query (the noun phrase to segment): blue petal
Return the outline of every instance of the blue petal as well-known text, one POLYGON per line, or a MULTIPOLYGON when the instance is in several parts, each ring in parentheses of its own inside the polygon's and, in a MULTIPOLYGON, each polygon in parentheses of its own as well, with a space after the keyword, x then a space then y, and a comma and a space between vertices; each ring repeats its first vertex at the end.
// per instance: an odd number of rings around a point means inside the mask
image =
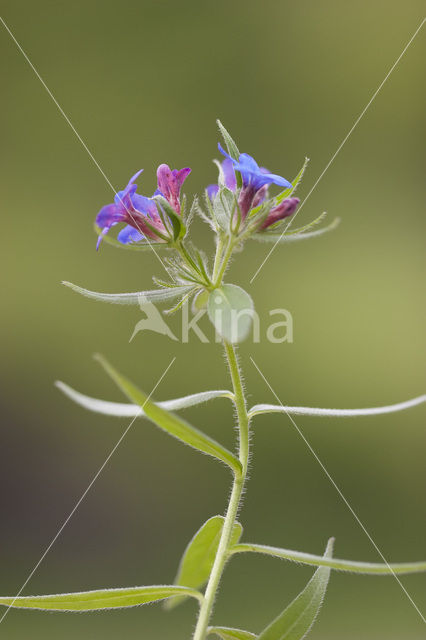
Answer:
POLYGON ((259 166, 252 156, 248 155, 250 154, 242 153, 239 157, 239 165, 252 172, 259 172, 260 170, 259 166))
POLYGON ((135 193, 131 195, 131 201, 135 209, 140 212, 146 214, 154 214, 157 212, 157 208, 155 202, 150 198, 135 193))
POLYGON ((115 194, 114 200, 115 204, 120 205, 125 208, 125 200, 129 195, 132 196, 135 192, 137 188, 137 185, 133 184, 129 184, 125 189, 120 191, 115 194))
POLYGON ((218 147, 219 151, 236 165, 237 163, 237 161, 232 158, 223 148, 220 143, 218 143, 218 147))
POLYGON ((136 229, 130 225, 126 225, 117 235, 117 240, 123 244, 128 244, 141 241, 146 238, 136 229))
POLYGON ((219 142, 218 147, 221 153, 231 160, 234 166, 235 170, 240 172, 243 179, 243 183, 246 187, 249 184, 258 189, 267 184, 273 183, 286 188, 292 187, 291 183, 284 178, 275 174, 267 173, 264 168, 260 168, 255 160, 248 154, 244 153, 240 154, 238 162, 231 157, 222 147, 219 142))
POLYGON ((114 224, 121 221, 125 218, 125 213, 121 207, 115 204, 110 204, 103 207, 102 208, 97 215, 96 220, 96 224, 101 228, 110 227, 114 224))
POLYGON ((275 174, 267 173, 261 174, 266 178, 266 182, 269 183, 273 183, 279 186, 281 186, 285 188, 291 188, 292 184, 284 178, 275 174))
POLYGON ((208 197, 212 201, 218 192, 219 190, 219 188, 217 184, 210 184, 206 189, 208 197))

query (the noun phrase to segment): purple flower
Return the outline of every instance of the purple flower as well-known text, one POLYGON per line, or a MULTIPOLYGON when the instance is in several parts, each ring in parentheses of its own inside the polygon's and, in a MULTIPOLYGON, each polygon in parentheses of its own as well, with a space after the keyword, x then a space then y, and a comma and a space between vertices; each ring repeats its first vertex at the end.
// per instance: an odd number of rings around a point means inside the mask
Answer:
POLYGON ((157 172, 158 188, 156 195, 162 195, 169 203, 176 212, 180 213, 181 208, 180 203, 180 193, 183 183, 191 171, 191 169, 187 167, 180 170, 171 170, 167 164, 161 164, 158 168, 157 172))
MULTIPOLYGON (((237 186, 237 183, 233 164, 230 158, 225 158, 221 164, 225 186, 230 190, 235 191, 237 186)), ((219 186, 216 184, 211 184, 206 189, 208 196, 212 201, 219 190, 219 186)))
POLYGON ((275 174, 269 173, 262 169, 250 155, 245 153, 240 154, 239 161, 234 160, 222 147, 219 142, 218 147, 221 153, 231 160, 236 171, 239 171, 242 177, 243 187, 247 187, 250 185, 256 192, 264 185, 273 183, 283 187, 288 188, 292 186, 286 179, 275 174))
POLYGON ((165 232, 164 226, 158 214, 156 205, 153 200, 136 193, 137 186, 135 181, 142 171, 141 169, 132 177, 124 190, 120 191, 115 195, 114 203, 104 206, 99 212, 96 218, 97 225, 101 228, 102 232, 98 239, 97 248, 98 249, 104 235, 114 226, 119 223, 124 222, 139 235, 133 234, 132 240, 126 226, 127 234, 122 234, 122 238, 126 237, 131 241, 139 240, 145 238, 152 239, 158 241, 165 240, 161 236, 156 234, 156 229, 160 234, 165 232))
POLYGON ((300 201, 299 198, 292 197, 294 198, 288 198, 284 200, 278 205, 270 210, 266 218, 260 226, 260 230, 263 230, 275 223, 290 216, 295 212, 300 201))
POLYGON ((219 142, 218 147, 220 151, 233 165, 233 169, 241 174, 242 180, 242 188, 239 196, 238 203, 244 220, 251 208, 260 204, 265 197, 268 184, 274 184, 285 188, 289 188, 293 185, 284 178, 275 174, 270 173, 264 168, 260 167, 254 159, 248 154, 244 153, 240 154, 238 161, 232 158, 222 147, 219 142))
MULTIPOLYGON (((114 226, 119 223, 126 223, 125 227, 118 233, 117 240, 125 245, 147 239, 159 242, 167 242, 169 234, 158 213, 157 206, 155 200, 136 193, 137 187, 135 181, 142 172, 142 169, 132 177, 124 190, 118 192, 114 199, 114 203, 104 206, 99 212, 96 218, 96 223, 103 230, 96 243, 98 248, 104 235, 114 226)), ((180 214, 180 189, 191 169, 187 168, 180 170, 172 170, 165 164, 159 166, 157 173, 158 179, 158 188, 154 195, 162 195, 167 199, 176 212, 180 214)))

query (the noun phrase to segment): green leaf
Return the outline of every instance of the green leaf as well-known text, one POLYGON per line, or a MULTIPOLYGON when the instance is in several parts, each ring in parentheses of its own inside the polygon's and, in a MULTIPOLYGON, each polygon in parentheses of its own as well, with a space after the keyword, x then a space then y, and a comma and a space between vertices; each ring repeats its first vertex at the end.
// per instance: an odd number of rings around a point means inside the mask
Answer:
POLYGON ((391 564, 363 562, 330 558, 302 552, 264 545, 248 543, 242 543, 235 546, 231 551, 231 554, 249 552, 253 552, 267 555, 307 565, 328 567, 334 570, 357 573, 368 575, 383 575, 406 574, 426 572, 426 562, 396 563, 391 564))
POLYGON ((176 212, 166 199, 162 196, 155 196, 154 199, 158 202, 157 209, 160 205, 169 218, 173 228, 173 234, 174 240, 181 238, 185 235, 186 229, 185 225, 182 218, 176 212))
POLYGON ((210 293, 208 304, 208 315, 218 334, 231 343, 239 342, 245 339, 248 335, 251 327, 254 310, 253 302, 250 296, 245 290, 238 286, 230 284, 225 284, 210 293))
POLYGON ((208 635, 215 634, 224 640, 256 640, 257 636, 250 632, 239 629, 224 627, 218 627, 210 627, 206 630, 208 635))
POLYGON ((203 597, 201 593, 195 590, 173 585, 171 586, 150 586, 127 588, 109 589, 81 592, 50 595, 17 597, 0 597, 0 604, 13 608, 36 609, 52 611, 91 611, 138 606, 179 595, 190 596, 202 601, 203 597))
MULTIPOLYGON (((213 566, 223 528, 224 520, 223 516, 214 516, 205 522, 190 541, 184 552, 175 580, 175 584, 197 589, 201 588, 208 580, 211 570, 213 566)), ((231 545, 236 545, 241 537, 243 529, 239 522, 234 525, 231 541, 231 545)), ((166 603, 165 608, 170 609, 179 604, 183 598, 174 598, 166 603)))
POLYGON ((212 204, 214 217, 220 228, 225 231, 229 231, 231 221, 236 205, 235 196, 233 192, 226 187, 222 187, 214 198, 212 204))
POLYGON ((195 296, 192 303, 192 310, 194 314, 206 308, 208 303, 209 291, 205 289, 201 289, 195 296))
POLYGON ((61 283, 70 288, 74 291, 82 295, 97 301, 106 302, 114 304, 133 305, 137 305, 148 302, 157 303, 170 300, 181 296, 189 292, 193 287, 193 285, 180 286, 169 288, 128 293, 102 293, 88 290, 72 283, 67 281, 61 283))
POLYGON ((322 417, 356 417, 378 415, 392 413, 412 408, 426 402, 426 395, 422 395, 405 401, 389 405, 368 408, 346 409, 321 408, 264 404, 254 405, 248 412, 249 417, 270 413, 283 413, 287 415, 308 415, 322 417))
MULTIPOLYGON (((68 385, 60 381, 56 381, 55 386, 60 389, 63 393, 77 404, 90 411, 106 415, 118 417, 126 417, 145 416, 145 412, 137 404, 121 403, 102 400, 85 395, 75 390, 68 385)), ((184 397, 158 402, 157 406, 169 411, 182 409, 197 405, 218 398, 228 398, 232 400, 234 397, 232 392, 227 390, 212 390, 193 394, 184 397)))
POLYGON ((286 234, 291 235, 302 233, 311 229, 321 223, 327 215, 327 212, 323 212, 313 220, 306 224, 301 227, 295 229, 287 230, 293 220, 284 219, 268 227, 271 233, 276 233, 285 231, 286 234))
POLYGON ((236 475, 240 475, 241 471, 241 465, 239 461, 233 454, 220 444, 213 439, 174 414, 167 411, 150 400, 148 396, 135 386, 132 382, 122 375, 110 364, 101 356, 97 354, 96 358, 117 385, 130 400, 140 406, 149 420, 174 437, 188 445, 204 453, 222 461, 231 468, 236 475))
POLYGON ((302 167, 296 176, 291 183, 292 187, 287 188, 276 197, 276 203, 279 204, 285 199, 291 196, 295 191, 302 179, 306 169, 309 162, 309 158, 305 157, 304 163, 302 167))
POLYGON ((219 119, 217 119, 217 123, 221 134, 223 138, 229 154, 232 158, 238 161, 240 154, 239 150, 236 144, 228 132, 219 119))
MULTIPOLYGON (((254 234, 251 237, 256 240, 263 242, 272 242, 281 244, 310 238, 322 235, 335 229, 340 222, 340 218, 335 218, 329 225, 315 231, 309 232, 303 232, 304 226, 300 229, 289 232, 274 233, 265 231, 260 233, 254 234)), ((310 223, 310 226, 314 223, 310 223)))
MULTIPOLYGON (((330 572, 330 568, 326 567, 320 567, 316 572, 305 588, 296 598, 259 636, 257 640, 302 640, 310 630, 317 616, 325 594, 328 583, 330 572)), ((332 555, 333 544, 334 540, 330 538, 324 556, 330 558, 332 555)))

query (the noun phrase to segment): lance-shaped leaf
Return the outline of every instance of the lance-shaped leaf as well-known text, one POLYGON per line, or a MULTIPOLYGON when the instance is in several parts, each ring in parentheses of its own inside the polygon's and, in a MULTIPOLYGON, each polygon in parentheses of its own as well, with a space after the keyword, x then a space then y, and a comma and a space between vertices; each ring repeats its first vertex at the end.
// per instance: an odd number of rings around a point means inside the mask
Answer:
POLYGON ((327 212, 323 212, 316 218, 303 226, 297 228, 288 230, 293 220, 284 219, 272 225, 268 228, 271 233, 278 232, 278 230, 281 234, 284 230, 287 235, 303 233, 306 231, 310 230, 321 223, 327 215, 327 212))
POLYGON ((213 626, 207 628, 207 634, 210 635, 215 634, 223 640, 256 640, 257 636, 250 632, 243 630, 234 628, 213 626))
POLYGON ((304 163, 302 167, 296 176, 291 182, 292 186, 286 189, 279 194, 276 198, 276 203, 279 204, 285 199, 291 196, 295 191, 297 187, 300 183, 302 179, 306 169, 309 162, 309 158, 305 157, 304 163))
MULTIPOLYGON (((223 516, 214 516, 205 522, 202 526, 196 533, 187 546, 182 557, 175 580, 175 584, 197 589, 201 588, 207 581, 214 563, 222 532, 224 521, 223 516)), ((236 545, 240 539, 243 531, 242 527, 238 522, 234 526, 231 541, 232 546, 236 545)), ((164 608, 171 609, 182 601, 182 597, 170 599, 166 604, 164 608)))
POLYGON ((219 119, 218 118, 217 123, 220 131, 223 138, 229 154, 234 160, 239 160, 240 153, 238 148, 235 142, 230 135, 219 119))
POLYGON ((351 417, 377 415, 397 412, 411 408, 426 402, 426 395, 422 395, 406 401, 390 405, 370 408, 350 409, 334 409, 306 407, 289 406, 266 404, 261 404, 253 406, 249 411, 249 417, 267 413, 282 413, 292 415, 307 415, 325 417, 351 417))
MULTIPOLYGON (((310 630, 317 616, 323 600, 328 583, 330 572, 330 568, 326 567, 319 567, 305 588, 287 608, 258 636, 258 640, 302 640, 310 630)), ((325 552, 325 557, 331 557, 334 539, 330 539, 325 552)))
POLYGON ((208 315, 218 334, 228 341, 232 343, 240 342, 246 338, 250 330, 254 312, 253 301, 247 292, 240 287, 232 284, 225 284, 218 288, 213 290, 210 294, 208 301, 208 315))
POLYGON ((189 292, 193 287, 193 285, 176 286, 169 288, 127 293, 105 293, 95 292, 81 287, 67 281, 61 283, 70 288, 74 291, 82 295, 97 301, 106 302, 114 304, 131 305, 138 305, 149 302, 152 303, 159 303, 164 301, 168 301, 181 296, 189 292))
POLYGON ((264 545, 248 543, 243 543, 235 545, 231 551, 231 554, 251 552, 258 553, 307 565, 328 567, 334 570, 371 575, 383 575, 408 574, 426 572, 426 561, 403 563, 375 563, 355 561, 332 558, 286 549, 264 545))
MULTIPOLYGON (((121 403, 102 400, 85 395, 75 390, 68 385, 60 381, 56 381, 55 386, 60 389, 63 393, 77 404, 88 410, 105 415, 120 417, 128 417, 145 416, 145 412, 137 404, 121 403)), ((234 396, 232 392, 227 390, 212 390, 189 395, 184 397, 158 402, 157 406, 169 411, 179 410, 190 407, 218 398, 228 398, 232 400, 234 396)))
POLYGON ((285 232, 285 230, 280 233, 265 232, 253 234, 250 238, 263 242, 272 242, 281 244, 310 238, 322 235, 336 228, 340 222, 340 218, 336 218, 327 226, 311 232, 303 232, 298 230, 294 232, 285 232))
POLYGON ((148 396, 135 386, 132 382, 122 375, 110 364, 101 356, 97 354, 96 358, 117 385, 130 400, 139 405, 144 412, 147 418, 166 432, 190 446, 204 453, 220 460, 230 467, 236 475, 240 475, 241 471, 241 465, 238 459, 228 450, 219 443, 174 414, 160 407, 150 400, 148 396))
POLYGON ((183 595, 195 598, 202 602, 203 594, 193 589, 172 585, 170 586, 150 586, 127 588, 109 589, 50 595, 15 597, 0 597, 0 604, 13 608, 36 609, 52 611, 67 611, 71 612, 84 611, 91 611, 138 606, 172 597, 178 595, 183 595))

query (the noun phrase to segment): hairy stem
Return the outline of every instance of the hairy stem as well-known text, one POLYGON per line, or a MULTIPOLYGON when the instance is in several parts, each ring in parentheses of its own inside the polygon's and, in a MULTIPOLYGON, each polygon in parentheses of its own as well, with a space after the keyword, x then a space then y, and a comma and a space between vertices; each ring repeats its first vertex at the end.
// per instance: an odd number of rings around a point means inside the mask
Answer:
POLYGON ((212 280, 214 284, 217 280, 221 264, 222 256, 225 244, 225 240, 221 233, 218 237, 215 256, 214 265, 213 267, 212 280))
POLYGON ((242 467, 241 474, 235 475, 218 549, 210 575, 194 633, 193 640, 204 640, 221 578, 229 555, 231 537, 238 513, 247 472, 249 453, 249 422, 241 374, 238 364, 234 346, 225 341, 224 345, 234 391, 239 431, 239 457, 242 467))
POLYGON ((231 257, 235 247, 235 242, 233 238, 230 238, 224 255, 222 261, 219 265, 217 271, 216 278, 213 278, 213 284, 217 287, 221 285, 223 278, 229 263, 231 257))

